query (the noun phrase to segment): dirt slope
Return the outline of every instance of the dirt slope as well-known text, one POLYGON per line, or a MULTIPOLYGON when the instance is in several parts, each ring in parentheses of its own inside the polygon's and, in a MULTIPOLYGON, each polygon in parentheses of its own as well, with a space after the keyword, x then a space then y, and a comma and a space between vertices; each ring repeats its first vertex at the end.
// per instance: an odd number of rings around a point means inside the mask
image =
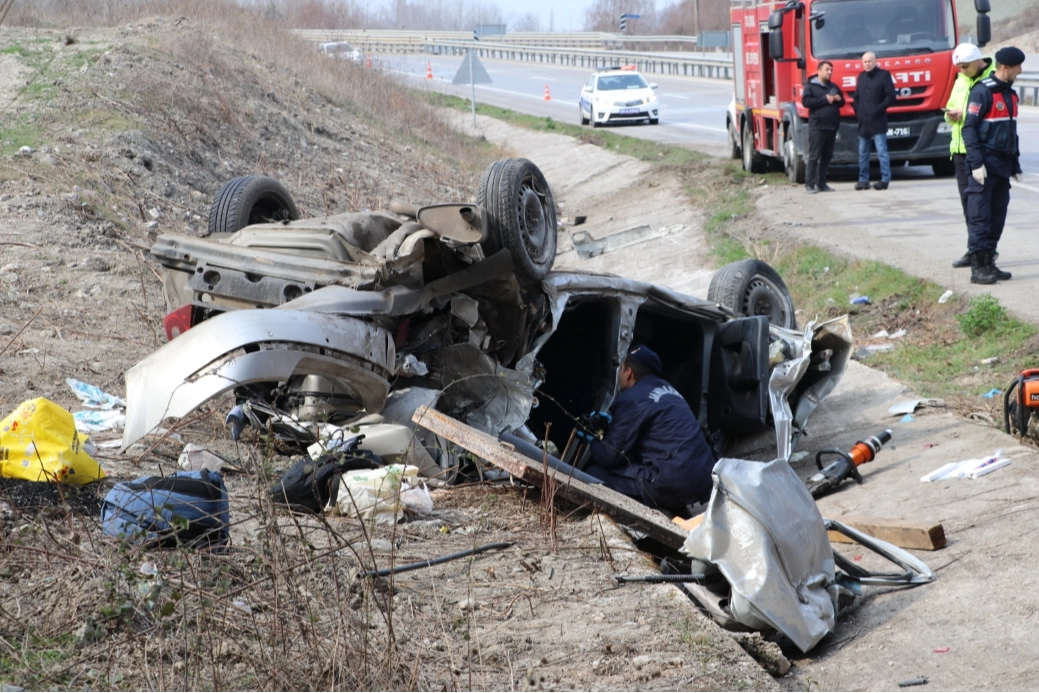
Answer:
MULTIPOLYGON (((191 689, 423 688, 676 690, 771 689, 776 685, 740 648, 670 587, 615 588, 609 575, 652 568, 609 520, 567 507, 546 515, 536 493, 515 488, 442 489, 434 492, 435 515, 373 534, 346 520, 290 519, 272 509, 264 491, 290 461, 254 437, 237 447, 226 438, 220 404, 174 435, 122 456, 103 448, 97 457, 113 480, 170 471, 184 441, 206 444, 246 470, 226 478, 232 501, 232 550, 226 554, 133 551, 102 540, 97 517, 103 484, 60 498, 52 486, 0 483, 0 683, 28 688, 191 689), (357 569, 428 558, 497 541, 514 543, 508 551, 401 576, 394 584, 358 581, 357 569)), ((64 32, 0 30, 0 354, 0 409, 5 415, 26 398, 47 397, 74 411, 80 407, 64 381, 70 376, 122 395, 124 371, 163 342, 160 281, 146 250, 158 232, 203 234, 211 199, 224 181, 242 174, 270 174, 286 183, 306 216, 384 206, 392 196, 416 202, 472 199, 481 167, 507 150, 454 135, 435 141, 329 98, 288 66, 262 60, 225 39, 230 28, 182 17, 159 17, 117 29, 64 32)), ((694 291, 705 287, 705 273, 688 271, 699 214, 680 203, 681 185, 671 180, 646 180, 640 166, 613 166, 615 188, 572 180, 564 157, 543 162, 551 181, 561 179, 566 209, 588 213, 593 234, 647 223, 669 236, 656 257, 613 269, 694 291)), ((563 238, 561 265, 606 268, 602 259, 579 263, 563 238)), ((111 433, 93 436, 98 444, 119 436, 111 433)), ((373 74, 370 89, 384 88, 373 74)))

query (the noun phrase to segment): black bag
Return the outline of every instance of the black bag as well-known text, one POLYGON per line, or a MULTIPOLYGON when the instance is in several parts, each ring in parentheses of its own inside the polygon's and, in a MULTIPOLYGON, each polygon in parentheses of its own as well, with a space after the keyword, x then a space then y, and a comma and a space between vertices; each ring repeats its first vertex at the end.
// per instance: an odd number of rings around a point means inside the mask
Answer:
POLYGON ((220 474, 203 469, 198 471, 177 472, 167 477, 146 477, 127 482, 120 482, 106 495, 101 510, 102 527, 105 534, 145 545, 170 546, 181 544, 196 546, 224 546, 229 540, 229 504, 226 489, 220 474))
POLYGON ((372 452, 354 449, 336 451, 320 456, 315 460, 306 455, 288 469, 270 491, 273 500, 278 503, 287 504, 291 510, 298 512, 319 513, 328 505, 330 499, 337 499, 339 482, 343 473, 361 469, 374 469, 381 466, 381 459, 372 452))

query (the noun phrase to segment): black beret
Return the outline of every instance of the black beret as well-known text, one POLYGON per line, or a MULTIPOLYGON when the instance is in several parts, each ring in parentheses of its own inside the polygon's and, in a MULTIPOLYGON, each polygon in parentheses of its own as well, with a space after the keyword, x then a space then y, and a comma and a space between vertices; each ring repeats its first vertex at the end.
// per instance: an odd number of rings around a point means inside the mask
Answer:
POLYGON ((1012 66, 1017 66, 1022 64, 1025 60, 1025 53, 1017 47, 1009 46, 1000 49, 995 54, 995 60, 999 65, 1012 66))

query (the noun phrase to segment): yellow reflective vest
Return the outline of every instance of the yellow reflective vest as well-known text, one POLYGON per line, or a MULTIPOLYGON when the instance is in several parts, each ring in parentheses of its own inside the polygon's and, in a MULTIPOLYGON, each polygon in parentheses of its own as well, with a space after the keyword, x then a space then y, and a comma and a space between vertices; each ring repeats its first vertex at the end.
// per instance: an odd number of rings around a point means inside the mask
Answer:
POLYGON ((947 114, 945 119, 952 127, 950 150, 950 155, 961 154, 966 154, 966 148, 962 136, 962 129, 971 90, 976 83, 992 74, 995 66, 992 58, 985 58, 986 66, 976 77, 972 78, 961 72, 957 74, 949 100, 945 107, 949 110, 959 110, 962 114, 960 121, 950 121, 947 114))

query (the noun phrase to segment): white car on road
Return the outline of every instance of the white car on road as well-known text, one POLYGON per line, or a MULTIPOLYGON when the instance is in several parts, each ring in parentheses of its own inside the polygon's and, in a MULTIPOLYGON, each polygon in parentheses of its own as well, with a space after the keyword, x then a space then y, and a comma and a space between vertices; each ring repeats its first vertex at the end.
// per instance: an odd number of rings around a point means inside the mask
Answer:
POLYGON ((592 75, 583 87, 579 103, 580 121, 582 125, 590 123, 595 127, 608 123, 636 122, 646 120, 652 125, 659 123, 659 106, 657 97, 654 91, 658 85, 654 83, 649 83, 629 65, 599 70, 592 75))

